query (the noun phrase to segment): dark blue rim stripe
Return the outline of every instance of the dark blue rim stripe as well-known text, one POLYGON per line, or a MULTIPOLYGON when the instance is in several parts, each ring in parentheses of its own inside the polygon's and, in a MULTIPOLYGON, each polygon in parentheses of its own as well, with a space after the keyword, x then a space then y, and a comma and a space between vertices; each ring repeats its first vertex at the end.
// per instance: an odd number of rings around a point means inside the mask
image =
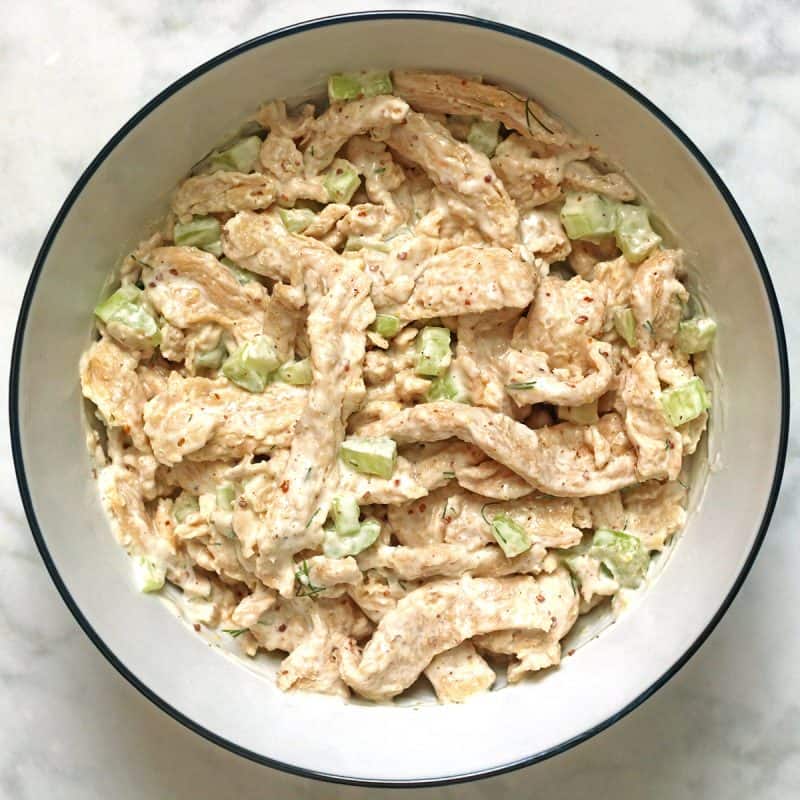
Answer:
POLYGON ((10 378, 9 407, 12 451, 18 484, 25 512, 37 546, 51 577, 68 608, 89 638, 118 672, 148 699, 180 723, 223 748, 254 761, 298 776, 346 784, 379 787, 424 787, 458 783, 501 774, 533 764, 564 752, 607 728, 638 707, 681 669, 709 636, 731 604, 751 568, 763 542, 778 496, 786 458, 790 407, 789 373, 786 342, 777 297, 760 249, 746 220, 727 187, 710 163, 682 130, 663 112, 634 88, 602 66, 572 50, 538 35, 496 22, 452 13, 386 11, 348 14, 317 19, 282 28, 240 44, 199 66, 174 82, 136 113, 106 144, 80 177, 59 211, 42 244, 24 295, 13 344, 10 378), (115 148, 140 121, 177 91, 216 66, 255 47, 308 30, 346 23, 376 19, 425 20, 448 22, 487 29, 531 42, 564 56, 586 67, 624 91, 643 106, 671 131, 704 169, 726 202, 748 244, 760 272, 772 314, 781 375, 781 419, 779 444, 772 485, 755 541, 741 572, 713 618, 688 650, 657 681, 630 703, 605 721, 554 747, 513 762, 481 771, 425 780, 370 780, 318 772, 275 760, 243 748, 215 734, 184 715, 150 690, 115 656, 80 611, 61 578, 49 552, 37 520, 29 491, 20 441, 19 418, 19 372, 26 324, 36 286, 53 241, 76 199, 98 168, 115 148))

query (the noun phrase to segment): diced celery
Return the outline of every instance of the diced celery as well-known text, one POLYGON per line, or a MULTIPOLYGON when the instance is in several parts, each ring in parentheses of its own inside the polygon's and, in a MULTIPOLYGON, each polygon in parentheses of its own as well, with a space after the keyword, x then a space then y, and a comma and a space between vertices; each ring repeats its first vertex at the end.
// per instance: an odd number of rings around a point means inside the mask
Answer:
POLYGON ((700 377, 696 376, 684 384, 663 391, 661 395, 661 402, 664 413, 670 424, 676 427, 694 419, 711 407, 705 385, 700 377))
POLYGON ((280 362, 274 342, 269 336, 262 334, 256 336, 245 345, 246 349, 245 357, 248 364, 252 369, 268 374, 276 370, 279 366, 280 362))
POLYGON ((493 156, 499 142, 499 134, 500 122, 489 120, 476 120, 471 124, 467 138, 467 143, 490 158, 493 156))
POLYGON ((331 503, 331 511, 336 532, 341 535, 351 535, 358 532, 360 525, 360 508, 354 495, 349 494, 334 496, 331 503))
POLYGON ((352 436, 347 438, 340 447, 340 458, 347 464, 357 471, 366 474, 371 474, 387 479, 391 477, 395 469, 397 454, 397 444, 392 440, 385 437, 372 438, 352 436))
POLYGON ((227 350, 221 341, 215 348, 209 350, 196 352, 193 361, 195 368, 214 369, 219 369, 224 361, 228 354, 227 350))
POLYGON ((348 160, 338 158, 334 160, 326 174, 323 183, 328 195, 328 202, 349 203, 360 183, 359 175, 356 169, 348 160))
POLYGON ((184 522, 189 515, 199 511, 199 501, 197 497, 186 492, 182 492, 174 502, 173 507, 173 517, 180 523, 184 522))
POLYGON ((677 344, 680 350, 688 354, 703 352, 711 346, 715 337, 717 326, 713 319, 706 317, 692 319, 680 323, 677 338, 677 344))
POLYGON ((234 141, 243 138, 254 136, 262 140, 267 137, 268 131, 257 120, 253 119, 244 123, 239 130, 234 138, 234 141))
POLYGON ((281 366, 274 343, 271 338, 262 334, 255 337, 237 349, 224 363, 222 367, 223 374, 232 382, 249 391, 257 393, 263 392, 269 380, 270 375, 281 366))
POLYGON ((426 326, 420 332, 416 340, 417 348, 417 356, 415 370, 416 374, 425 377, 437 377, 443 374, 451 362, 450 338, 452 334, 448 328, 442 327, 426 326))
POLYGON ((160 341, 160 334, 156 320, 142 305, 142 291, 130 283, 121 287, 108 298, 95 307, 94 312, 97 317, 107 324, 114 324, 124 326, 149 339, 155 345, 160 341))
POLYGON ((126 284, 117 289, 114 293, 95 307, 94 314, 104 322, 108 322, 116 311, 125 304, 137 304, 141 301, 142 291, 133 284, 126 284))
POLYGON ((216 489, 216 504, 218 508, 224 511, 231 511, 236 497, 236 493, 235 486, 230 482, 219 485, 216 489))
POLYGON ((389 73, 384 71, 364 71, 363 72, 331 74, 328 78, 328 94, 330 102, 345 101, 384 94, 390 94, 394 91, 389 73))
POLYGON ((402 322, 398 317, 386 314, 377 314, 375 319, 370 329, 379 335, 387 339, 393 338, 402 328, 402 322))
POLYGON ((233 274, 241 286, 258 279, 255 274, 247 270, 240 267, 227 257, 222 257, 220 260, 233 274))
POLYGON ((113 323, 127 327, 148 338, 154 344, 160 343, 160 332, 156 321, 153 316, 149 313, 139 304, 124 304, 117 309, 108 321, 108 324, 113 323))
POLYGON ((560 549, 556 551, 573 576, 577 577, 580 570, 580 560, 588 554, 589 545, 584 542, 567 549, 560 549))
POLYGON ((311 209, 305 208, 279 208, 278 211, 285 228, 291 233, 302 233, 316 219, 316 215, 311 209))
POLYGON ((194 165, 191 171, 192 175, 205 174, 211 174, 220 171, 252 172, 259 158, 261 145, 268 132, 261 124, 254 120, 250 120, 241 127, 236 134, 229 138, 194 165))
POLYGON ((214 152, 209 158, 211 172, 223 171, 228 172, 251 172, 258 162, 258 158, 261 151, 261 140, 256 136, 249 136, 245 139, 241 139, 226 149, 214 152))
POLYGON ((370 249, 386 253, 391 252, 391 247, 384 242, 372 240, 362 236, 349 236, 345 244, 344 251, 355 251, 363 249, 370 249))
POLYGON ((566 195, 565 201, 560 213, 560 217, 569 238, 574 239, 592 239, 611 235, 615 232, 616 216, 616 204, 605 197, 596 193, 578 192, 571 192, 566 195))
POLYGON ((324 555, 330 558, 339 558, 357 555, 372 545, 380 535, 381 527, 380 523, 374 519, 368 519, 361 523, 355 534, 347 535, 341 535, 331 528, 325 530, 322 548, 324 555))
POLYGON ((134 575, 134 579, 138 590, 145 593, 156 592, 163 588, 166 576, 166 570, 165 566, 150 558, 139 556, 133 557, 134 575))
POLYGON ((598 410, 598 404, 596 400, 590 403, 580 406, 571 407, 561 406, 558 407, 558 417, 562 420, 584 425, 588 425, 596 423, 599 419, 598 410))
POLYGON ((460 376, 451 369, 443 375, 433 380, 426 394, 426 400, 430 402, 438 400, 450 400, 455 402, 466 403, 470 402, 470 396, 460 376))
POLYGON ((661 241, 661 237, 652 230, 649 219, 647 209, 641 206, 626 204, 621 204, 617 207, 616 218, 616 243, 629 263, 640 263, 661 241))
POLYGON ((530 549, 532 542, 527 532, 507 514, 498 514, 492 519, 491 526, 494 537, 507 557, 512 558, 530 549))
POLYGON ((220 242, 221 226, 218 220, 210 215, 205 216, 196 216, 186 223, 175 223, 173 237, 174 243, 179 246, 193 246, 211 252, 215 255, 222 255, 220 242))
POLYGON ((308 358, 297 361, 285 363, 279 369, 277 375, 278 380, 294 385, 308 385, 312 383, 312 369, 310 360, 308 358))
POLYGON ((629 347, 635 347, 637 343, 636 332, 636 321, 632 309, 629 307, 615 309, 613 320, 615 329, 619 336, 626 342, 629 347))
POLYGON ((648 551, 637 537, 617 531, 606 529, 598 529, 595 533, 588 553, 602 562, 621 586, 628 588, 637 588, 647 572, 650 560, 648 551))

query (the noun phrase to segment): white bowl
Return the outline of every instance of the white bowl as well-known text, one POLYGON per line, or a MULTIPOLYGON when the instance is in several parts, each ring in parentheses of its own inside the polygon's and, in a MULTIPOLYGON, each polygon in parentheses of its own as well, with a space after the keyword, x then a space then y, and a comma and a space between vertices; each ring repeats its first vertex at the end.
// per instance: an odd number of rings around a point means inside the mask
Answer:
POLYGON ((51 576, 81 627, 120 673, 168 714, 220 745, 265 764, 309 776, 356 783, 424 785, 483 776, 529 764, 563 750, 609 726, 653 693, 686 662, 721 618, 751 566, 772 514, 784 464, 789 408, 786 349, 777 301, 761 254, 741 211, 710 164, 674 123, 630 86, 584 57, 534 35, 486 21, 441 14, 388 12, 324 19, 277 31, 234 48, 182 77, 136 114, 111 140, 83 174, 56 217, 37 259, 20 312, 11 369, 11 434, 19 485, 31 529, 51 576), (713 450, 720 455, 703 497, 695 491, 689 525, 664 570, 633 610, 555 670, 463 705, 408 707, 374 706, 311 695, 281 693, 267 677, 224 655, 167 611, 162 603, 134 591, 127 557, 113 538, 99 504, 86 450, 76 364, 89 339, 92 309, 109 271, 165 210, 170 192, 187 169, 264 100, 278 96, 296 100, 321 94, 327 73, 361 67, 421 67, 477 74, 534 96, 624 165, 688 251, 699 283, 720 325, 715 356, 722 378, 714 395, 713 450))

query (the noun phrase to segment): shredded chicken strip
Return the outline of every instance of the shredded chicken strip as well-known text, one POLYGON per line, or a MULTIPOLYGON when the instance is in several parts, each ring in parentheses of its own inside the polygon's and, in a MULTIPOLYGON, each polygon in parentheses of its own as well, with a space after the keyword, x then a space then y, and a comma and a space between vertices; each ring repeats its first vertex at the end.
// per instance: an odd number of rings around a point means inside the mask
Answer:
POLYGON ((404 124, 391 130, 387 143, 398 155, 421 166, 437 186, 456 195, 474 216, 475 223, 489 241, 504 247, 511 247, 517 240, 518 212, 485 155, 454 139, 446 128, 418 113, 410 112, 404 124))
POLYGON ((360 505, 373 504, 395 504, 425 496, 428 492, 428 487, 419 480, 415 466, 399 456, 393 476, 388 479, 356 472, 343 464, 339 464, 338 479, 338 492, 354 496, 360 505))
POLYGON ((509 395, 519 404, 548 402, 556 405, 579 406, 592 402, 608 390, 615 373, 609 360, 611 348, 606 342, 595 339, 602 331, 605 311, 604 299, 597 286, 577 276, 567 281, 555 276, 548 276, 542 280, 527 319, 527 329, 520 327, 510 349, 499 358, 505 369, 509 395))
POLYGON ((569 573, 562 568, 552 574, 540 576, 537 580, 539 591, 536 600, 551 618, 551 626, 548 631, 536 630, 507 630, 476 637, 475 642, 480 649, 494 653, 511 655, 516 658, 508 666, 508 679, 510 683, 516 682, 529 673, 559 664, 561 659, 560 641, 573 626, 579 613, 579 598, 572 585, 569 573))
POLYGON ((563 186, 567 189, 575 191, 595 192, 621 202, 630 202, 636 200, 636 191, 626 177, 617 173, 602 174, 589 164, 582 161, 575 161, 567 165, 564 170, 563 186))
POLYGON ((641 480, 658 479, 676 480, 680 472, 682 463, 682 442, 680 434, 667 420, 660 402, 661 389, 654 362, 647 353, 639 353, 622 376, 620 395, 624 408, 624 418, 627 434, 637 453, 637 472, 641 480))
POLYGON ((409 320, 477 313, 510 307, 523 308, 531 302, 535 286, 535 273, 531 265, 514 256, 510 251, 496 247, 481 247, 463 246, 433 257, 425 263, 408 300, 401 305, 382 309, 385 313, 393 314, 403 320, 409 320))
MULTIPOLYGON (((507 466, 539 490, 556 496, 577 497, 605 493, 635 483, 637 479, 633 454, 626 439, 613 429, 614 422, 600 423, 606 430, 595 428, 605 442, 604 432, 614 437, 614 453, 601 467, 596 466, 593 442, 585 440, 594 428, 567 423, 536 431, 502 414, 447 401, 438 401, 407 409, 385 421, 380 421, 367 426, 361 431, 363 435, 387 435, 402 444, 417 441, 436 441, 454 436, 478 446, 491 458, 507 466)), ((607 414, 603 419, 615 416, 607 414)))
POLYGON ((395 70, 393 74, 394 90, 419 111, 445 114, 474 116, 500 122, 508 128, 542 143, 560 145, 569 140, 563 126, 535 101, 516 92, 456 75, 418 71, 395 70))
POLYGON ((243 267, 260 275, 289 284, 292 291, 284 295, 285 299, 299 308, 307 302, 304 287, 305 276, 311 272, 327 273, 336 270, 341 270, 345 260, 325 244, 313 238, 288 232, 277 214, 257 214, 245 211, 237 214, 225 224, 222 236, 223 247, 227 255, 243 267))
POLYGON ((204 215, 212 213, 235 212, 247 209, 251 210, 268 208, 275 199, 277 188, 273 178, 261 173, 253 173, 249 174, 219 171, 209 175, 201 175, 187 179, 176 192, 172 205, 173 210, 179 219, 185 220, 198 215, 204 215))
POLYGON ((466 314, 459 317, 457 331, 456 361, 464 376, 471 404, 513 415, 516 406, 506 388, 507 378, 502 359, 510 347, 512 334, 520 313, 518 308, 505 309, 479 314, 466 314))
POLYGON ((152 251, 148 258, 148 267, 143 276, 146 286, 145 295, 153 306, 171 325, 184 330, 206 323, 214 323, 229 331, 239 343, 262 333, 264 326, 264 306, 266 294, 264 287, 255 282, 241 285, 230 270, 224 268, 213 255, 193 247, 161 247, 152 251))
POLYGON ((347 641, 347 637, 363 628, 363 614, 346 598, 338 600, 319 600, 308 608, 309 629, 299 644, 281 664, 278 674, 278 687, 284 690, 302 690, 347 697, 350 693, 339 675, 335 654, 339 647, 347 641))
POLYGON ((640 349, 649 351, 661 341, 672 341, 676 333, 682 316, 683 305, 689 300, 689 293, 676 276, 683 270, 683 255, 681 251, 671 250, 663 250, 655 252, 638 267, 631 290, 632 308, 636 321, 636 331, 637 343, 640 349))
POLYGON ((450 650, 435 656, 424 672, 434 689, 438 700, 442 702, 460 703, 472 696, 490 690, 496 679, 496 673, 479 654, 471 642, 467 641, 450 650))
POLYGON ((403 121, 408 113, 408 105, 400 98, 389 95, 368 98, 347 103, 334 103, 314 121, 310 133, 304 141, 304 162, 307 175, 311 176, 316 175, 331 163, 339 150, 353 137, 374 130, 383 131, 403 121))
POLYGON ((321 503, 321 495, 344 434, 348 382, 360 368, 364 353, 365 329, 374 318, 374 310, 369 299, 369 281, 360 270, 346 267, 335 273, 337 265, 334 261, 326 274, 311 273, 305 278, 314 284, 312 305, 308 320, 313 378, 307 404, 291 442, 289 458, 280 488, 267 512, 259 542, 257 573, 263 582, 286 596, 291 596, 294 583, 292 554, 319 544, 321 540, 321 524, 327 515, 327 508, 312 523, 312 516, 321 503))
POLYGON ((505 629, 533 629, 548 632, 554 623, 546 609, 535 601, 540 591, 538 580, 532 577, 492 578, 472 578, 466 575, 457 580, 434 581, 410 593, 382 618, 375 632, 361 654, 352 640, 340 650, 340 673, 344 681, 357 693, 371 700, 387 700, 400 693, 414 682, 435 656, 477 635, 505 629))
POLYGON ((184 378, 173 372, 165 390, 147 402, 144 408, 144 429, 156 456, 162 464, 173 465, 185 458, 196 461, 211 461, 221 458, 237 458, 256 453, 269 453, 276 449, 288 447, 293 440, 295 426, 305 407, 308 393, 305 388, 279 383, 270 384, 263 393, 255 394, 243 390, 224 379, 184 378))
POLYGON ((139 360, 130 352, 122 348, 111 339, 104 337, 91 345, 81 358, 80 371, 82 394, 94 404, 108 428, 119 429, 130 436, 136 449, 148 452, 149 446, 144 431, 143 409, 147 398, 136 369, 139 360))
POLYGON ((540 545, 536 545, 521 555, 511 559, 507 558, 499 547, 489 546, 477 549, 458 544, 434 544, 420 547, 386 546, 379 545, 368 550, 358 557, 359 567, 364 571, 371 569, 389 569, 401 580, 417 580, 435 577, 457 577, 463 574, 470 574, 476 577, 498 577, 515 574, 535 573, 543 570, 547 550, 540 545))

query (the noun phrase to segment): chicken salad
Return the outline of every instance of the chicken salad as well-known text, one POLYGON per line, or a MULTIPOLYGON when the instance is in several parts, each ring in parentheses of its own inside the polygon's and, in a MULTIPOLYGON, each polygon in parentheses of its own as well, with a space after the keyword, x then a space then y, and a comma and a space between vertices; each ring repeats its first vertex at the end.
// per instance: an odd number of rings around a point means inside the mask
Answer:
POLYGON ((501 668, 511 683, 561 662, 561 642, 582 615, 643 585, 653 556, 686 524, 687 465, 707 426, 711 395, 696 367, 712 345, 717 327, 687 290, 684 254, 665 245, 632 182, 533 100, 509 89, 454 75, 398 70, 332 75, 326 108, 268 101, 233 139, 205 156, 176 190, 167 219, 122 262, 114 291, 94 308, 97 336, 80 360, 81 387, 92 413, 100 495, 116 538, 132 557, 137 584, 144 593, 180 588, 192 620, 233 637, 243 653, 282 652, 278 686, 387 702, 425 677, 441 702, 460 702, 493 686, 501 668))

